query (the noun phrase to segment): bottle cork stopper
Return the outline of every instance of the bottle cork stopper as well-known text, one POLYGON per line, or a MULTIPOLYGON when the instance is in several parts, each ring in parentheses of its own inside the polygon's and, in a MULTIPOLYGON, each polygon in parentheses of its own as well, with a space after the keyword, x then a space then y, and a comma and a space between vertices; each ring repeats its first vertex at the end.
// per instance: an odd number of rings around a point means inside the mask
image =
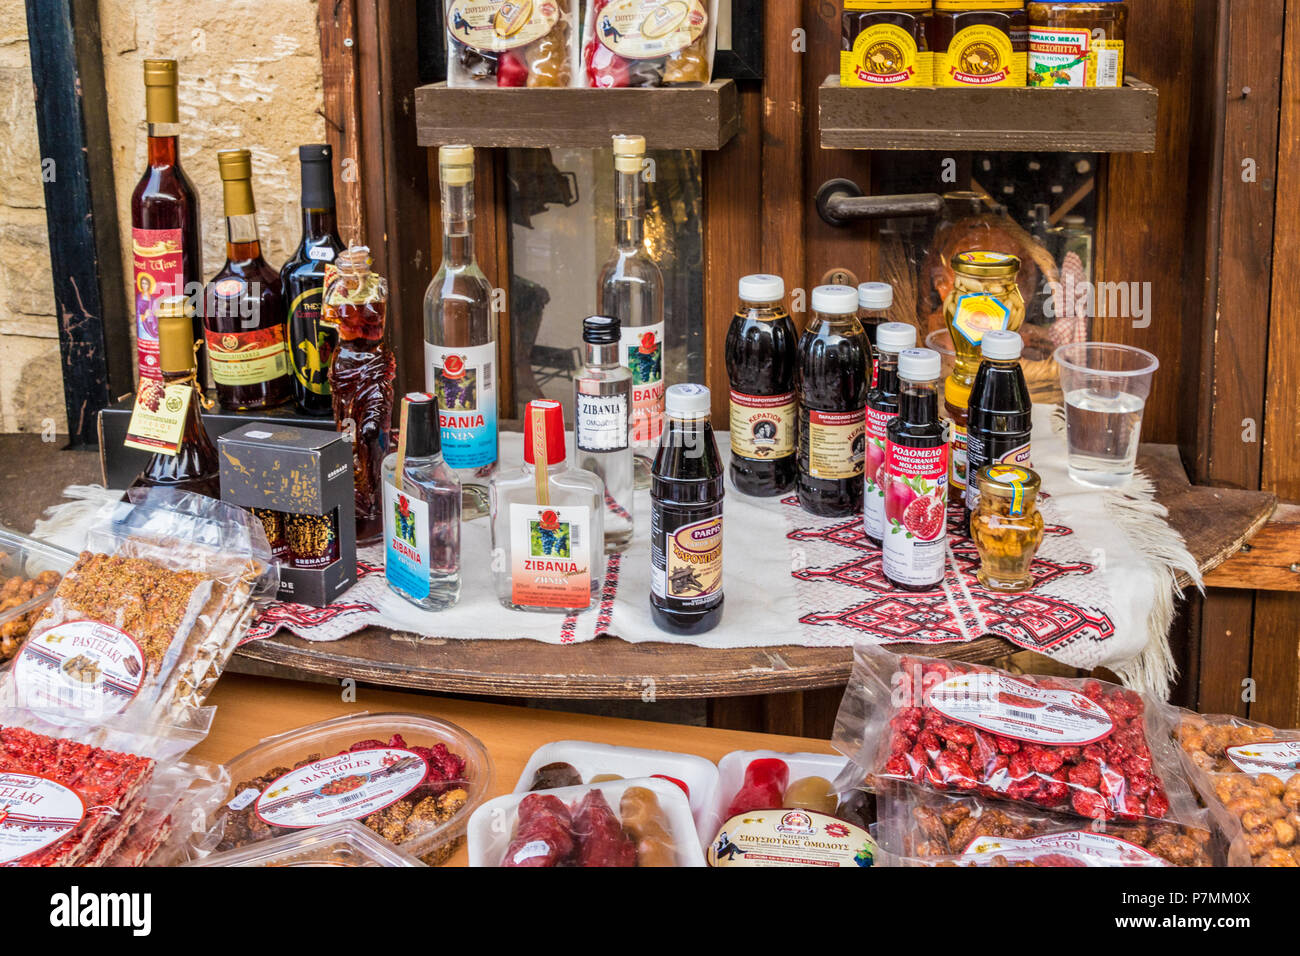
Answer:
POLYGON ((625 172, 640 173, 646 149, 646 142, 644 136, 636 135, 613 135, 614 164, 616 171, 625 172))
POLYGON ((449 185, 466 185, 474 180, 474 150, 472 146, 464 145, 444 145, 439 148, 440 181, 449 185))

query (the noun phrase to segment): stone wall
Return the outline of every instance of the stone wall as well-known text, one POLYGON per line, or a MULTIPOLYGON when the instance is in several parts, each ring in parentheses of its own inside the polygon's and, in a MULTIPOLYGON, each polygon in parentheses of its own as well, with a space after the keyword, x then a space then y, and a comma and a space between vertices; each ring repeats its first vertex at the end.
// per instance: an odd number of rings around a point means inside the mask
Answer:
MULTIPOLYGON (((317 0, 100 0, 99 7, 125 285, 130 290, 130 197, 146 160, 142 61, 149 57, 175 57, 180 71, 181 161, 201 195, 204 277, 213 275, 224 260, 224 224, 215 152, 222 148, 247 147, 253 151, 254 189, 265 256, 278 269, 299 240, 297 145, 324 140, 317 0)), ((0 0, 0 125, 7 141, 0 149, 0 432, 35 431, 54 425, 61 434, 66 429, 27 36, 24 0, 0 0)), ((132 324, 130 299, 110 306, 106 321, 132 324)))

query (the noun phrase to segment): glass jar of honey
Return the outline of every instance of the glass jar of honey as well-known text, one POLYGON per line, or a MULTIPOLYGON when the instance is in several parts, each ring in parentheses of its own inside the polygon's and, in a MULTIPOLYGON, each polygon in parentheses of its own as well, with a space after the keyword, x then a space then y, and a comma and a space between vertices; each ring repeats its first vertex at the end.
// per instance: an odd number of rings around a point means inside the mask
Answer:
POLYGON ((1025 87, 1028 56, 1028 20, 1023 2, 1019 0, 936 0, 930 31, 930 47, 934 52, 934 82, 936 86, 985 87, 990 86, 1025 87))
POLYGON ((1084 2, 1055 2, 1030 2, 1027 7, 1029 22, 1028 49, 1028 85, 1043 88, 1078 87, 1118 87, 1123 84, 1125 47, 1129 4, 1120 0, 1088 0, 1084 2))
POLYGON ((997 464, 981 467, 971 479, 979 482, 979 504, 970 521, 970 533, 980 558, 980 567, 977 574, 980 584, 987 589, 1002 592, 1017 592, 1027 590, 1035 583, 1030 568, 1044 535, 1044 520, 1036 505, 1042 479, 1032 470, 1018 465, 997 464))
POLYGON ((841 87, 932 86, 932 56, 928 43, 928 26, 932 10, 931 0, 845 0, 842 22, 840 73, 841 87))
POLYGON ((944 320, 952 340, 956 357, 951 379, 968 393, 981 360, 980 350, 984 332, 994 329, 1017 331, 1025 319, 1025 306, 1017 281, 1021 260, 1014 255, 986 250, 973 250, 960 253, 952 258, 950 265, 954 273, 954 284, 944 303, 944 320))

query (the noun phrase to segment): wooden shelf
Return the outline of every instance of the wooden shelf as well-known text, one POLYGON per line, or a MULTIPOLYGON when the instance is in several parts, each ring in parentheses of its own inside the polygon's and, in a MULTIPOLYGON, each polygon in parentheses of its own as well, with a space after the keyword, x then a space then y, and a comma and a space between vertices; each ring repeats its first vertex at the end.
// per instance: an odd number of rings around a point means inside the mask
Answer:
POLYGON ((1013 151, 1155 152, 1158 97, 1157 88, 1128 76, 1123 87, 1111 89, 956 88, 924 87, 878 89, 841 87, 838 76, 830 76, 821 86, 818 98, 820 141, 822 148, 889 150, 926 150, 935 149, 1013 151))
POLYGON ((648 148, 718 150, 740 130, 739 104, 735 82, 729 79, 697 87, 594 89, 536 89, 450 88, 444 83, 425 85, 414 90, 418 145, 432 147, 450 143, 463 143, 479 147, 606 147, 615 133, 644 134, 648 148))
MULTIPOLYGON (((607 698, 639 699, 650 679, 659 698, 705 698, 812 690, 844 684, 852 667, 852 648, 787 646, 714 650, 665 642, 629 643, 612 638, 576 645, 553 645, 525 640, 448 640, 374 628, 335 642, 310 642, 285 633, 243 645, 230 662, 230 670, 270 676, 336 680, 347 677, 363 682, 441 692, 498 696, 586 699, 607 698)), ((1157 499, 1169 509, 1169 523, 1183 535, 1188 549, 1203 572, 1220 567, 1269 521, 1278 500, 1272 493, 1190 485, 1174 445, 1142 445, 1138 465, 1155 483, 1157 499)), ((893 650, 988 663, 1021 649, 997 637, 986 636, 967 643, 892 646, 893 650)), ((1177 581, 1184 589, 1193 583, 1181 573, 1177 581)))

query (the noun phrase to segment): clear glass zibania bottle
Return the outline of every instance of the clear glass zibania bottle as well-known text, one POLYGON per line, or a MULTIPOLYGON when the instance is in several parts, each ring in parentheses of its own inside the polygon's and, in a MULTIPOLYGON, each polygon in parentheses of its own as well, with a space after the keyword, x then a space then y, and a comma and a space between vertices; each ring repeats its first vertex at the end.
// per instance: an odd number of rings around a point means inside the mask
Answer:
POLYGON ((493 575, 498 598, 505 607, 518 610, 576 613, 588 609, 601 591, 604 567, 603 546, 604 488, 600 478, 590 472, 567 466, 562 405, 549 399, 529 402, 524 423, 524 466, 497 474, 490 486, 493 575))
POLYGON ((634 482, 634 456, 629 440, 629 416, 631 405, 631 372, 618 362, 619 320, 606 316, 591 316, 584 320, 585 367, 575 380, 574 459, 579 468, 592 472, 603 480, 605 492, 604 548, 607 553, 622 551, 629 545, 633 532, 634 482))
POLYGON ((649 487, 651 465, 663 427, 664 401, 664 284, 661 270, 646 246, 644 231, 645 202, 643 172, 645 160, 645 139, 641 136, 613 136, 616 207, 615 246, 599 277, 598 312, 620 320, 619 362, 632 372, 631 438, 636 459, 636 487, 649 487))
POLYGON ((466 520, 488 513, 488 484, 498 467, 497 379, 498 373, 496 319, 491 306, 492 287, 476 262, 474 238, 474 150, 468 146, 442 146, 438 152, 442 201, 442 262, 426 292, 424 303, 426 390, 437 397, 440 409, 443 454, 448 465, 457 471, 462 483, 463 515, 466 520))

